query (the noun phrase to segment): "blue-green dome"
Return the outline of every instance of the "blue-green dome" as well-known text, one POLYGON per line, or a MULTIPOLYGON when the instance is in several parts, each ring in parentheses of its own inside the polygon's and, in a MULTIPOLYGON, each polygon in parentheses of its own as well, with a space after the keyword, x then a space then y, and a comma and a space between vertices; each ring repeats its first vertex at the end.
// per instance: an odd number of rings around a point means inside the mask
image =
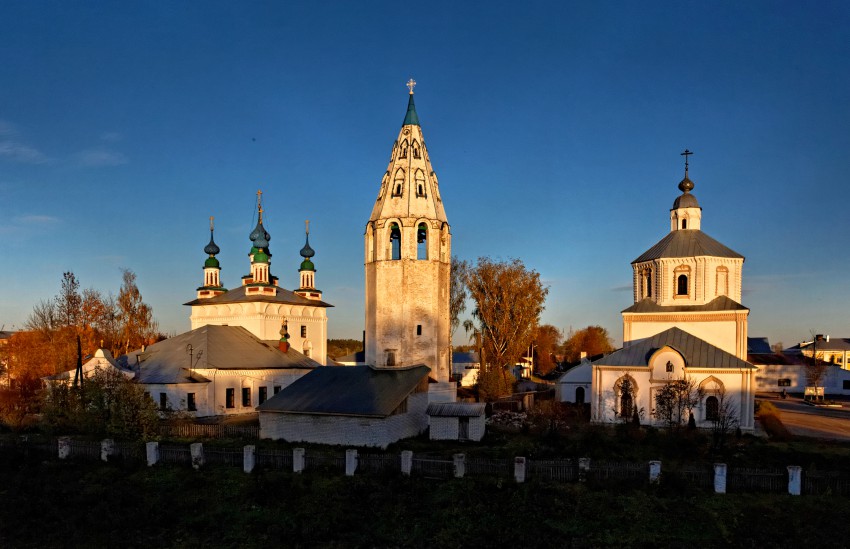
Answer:
POLYGON ((211 235, 210 242, 204 247, 204 252, 211 256, 216 255, 220 252, 220 248, 215 244, 212 231, 211 230, 211 235))
POLYGON ((315 271, 315 269, 314 264, 310 260, 309 258, 305 258, 302 262, 300 266, 300 271, 315 271))
POLYGON ((268 263, 269 261, 269 256, 263 252, 259 251, 253 255, 253 262, 256 263, 268 263))
POLYGON ((207 258, 204 264, 205 269, 206 268, 217 268, 221 267, 219 262, 216 258, 211 256, 211 257, 207 258))
POLYGON ((262 221, 258 221, 258 223, 254 230, 251 233, 249 237, 255 247, 259 249, 266 248, 268 247, 270 239, 270 235, 265 229, 262 224, 262 221))
POLYGON ((303 258, 310 258, 315 255, 315 251, 310 247, 309 242, 309 236, 307 236, 305 246, 301 249, 300 254, 303 258))

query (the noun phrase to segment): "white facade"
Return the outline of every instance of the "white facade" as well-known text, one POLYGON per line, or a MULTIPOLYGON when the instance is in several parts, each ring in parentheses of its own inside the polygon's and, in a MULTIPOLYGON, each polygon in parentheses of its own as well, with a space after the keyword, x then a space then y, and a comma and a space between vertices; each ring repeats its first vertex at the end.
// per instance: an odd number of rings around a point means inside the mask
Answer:
POLYGON ((559 378, 555 388, 556 392, 555 399, 560 402, 566 402, 582 404, 590 402, 590 398, 592 387, 591 381, 592 377, 592 366, 589 360, 584 358, 580 364, 572 368, 566 372, 559 378))
POLYGON ((401 439, 415 436, 423 432, 428 426, 428 417, 425 413, 428 402, 428 393, 413 393, 407 397, 407 412, 383 417, 372 417, 274 412, 260 412, 260 438, 298 442, 384 448, 401 439))
POLYGON ((486 420, 483 413, 481 416, 471 417, 430 417, 429 422, 429 436, 430 440, 459 440, 480 441, 484 436, 486 429, 486 420), (461 438, 461 423, 466 423, 463 429, 467 435, 461 438))
POLYGON ((364 234, 366 363, 382 367, 393 367, 423 364, 431 368, 433 378, 442 383, 449 383, 449 354, 451 350, 449 318, 449 280, 451 256, 451 234, 441 199, 436 175, 432 168, 415 109, 411 91, 407 115, 392 150, 390 162, 381 182, 380 190, 364 234))

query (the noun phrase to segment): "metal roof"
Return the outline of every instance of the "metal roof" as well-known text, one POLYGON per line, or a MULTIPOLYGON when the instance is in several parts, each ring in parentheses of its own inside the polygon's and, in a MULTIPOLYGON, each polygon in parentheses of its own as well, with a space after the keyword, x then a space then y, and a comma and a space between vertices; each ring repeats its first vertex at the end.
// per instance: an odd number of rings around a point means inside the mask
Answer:
POLYGON ((388 417, 431 371, 427 366, 418 365, 405 368, 376 368, 369 366, 335 367, 318 368, 298 379, 258 407, 259 412, 269 412, 328 415, 346 415, 376 417, 388 417))
POLYGON ((703 256, 735 258, 745 259, 744 257, 712 238, 699 229, 673 230, 656 244, 632 262, 633 264, 660 258, 680 258, 703 256))
POLYGON ((246 286, 241 286, 211 298, 199 299, 195 299, 183 305, 194 306, 210 304, 222 304, 246 302, 261 302, 282 303, 320 307, 332 307, 334 306, 323 301, 305 298, 289 290, 277 286, 277 295, 273 296, 267 295, 246 295, 246 286))
MULTIPOLYGON (((850 338, 830 338, 829 342, 824 339, 816 342, 816 351, 846 351, 850 350, 850 338)), ((813 344, 812 342, 801 346, 801 349, 810 350, 813 344)))
POLYGON ((771 348, 767 337, 747 337, 747 350, 748 354, 772 354, 773 352, 771 348))
POLYGON ((426 412, 429 416, 438 417, 479 417, 484 415, 486 405, 482 403, 443 402, 429 404, 426 412))
POLYGON ((681 353, 685 360, 686 368, 743 369, 752 369, 753 365, 678 328, 674 327, 648 338, 634 341, 630 345, 594 361, 592 365, 605 366, 616 366, 625 367, 648 366, 650 357, 659 349, 665 346, 669 346, 681 353))
POLYGON ((664 306, 660 305, 651 298, 646 298, 623 310, 622 313, 660 313, 683 312, 716 312, 742 310, 749 310, 748 308, 738 303, 727 296, 719 296, 708 303, 703 305, 680 305, 664 306))
POLYGON ((134 368, 137 356, 139 364, 139 380, 143 383, 185 383, 210 381, 192 371, 196 369, 244 370, 313 369, 322 365, 291 348, 286 353, 260 340, 243 327, 207 325, 151 345, 144 351, 136 351, 119 359, 127 367, 134 368), (194 364, 190 365, 189 344, 193 348, 191 357, 194 364))

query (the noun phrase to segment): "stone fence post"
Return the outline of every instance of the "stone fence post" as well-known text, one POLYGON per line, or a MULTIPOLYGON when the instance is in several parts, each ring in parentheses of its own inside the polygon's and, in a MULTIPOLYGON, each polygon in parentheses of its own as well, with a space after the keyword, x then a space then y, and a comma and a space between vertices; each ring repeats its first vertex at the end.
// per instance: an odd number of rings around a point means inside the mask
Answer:
POLYGON ((579 458, 578 463, 578 478, 579 482, 585 482, 587 478, 587 474, 590 469, 590 465, 591 461, 590 458, 579 458))
POLYGON ((801 466, 787 466, 788 474, 788 494, 798 496, 801 494, 801 476, 802 470, 801 466))
POLYGON ((302 473, 305 468, 305 448, 294 448, 293 451, 293 461, 292 459, 294 473, 302 473))
POLYGON ((514 478, 517 483, 523 483, 526 478, 526 457, 515 457, 514 464, 514 478))
POLYGON ((114 439, 104 439, 101 443, 101 448, 100 457, 101 461, 107 462, 112 455, 114 455, 114 439))
POLYGON ((146 442, 146 460, 149 467, 154 465, 158 463, 160 458, 159 443, 155 441, 151 442, 146 442))
POLYGON ((727 465, 722 463, 714 463, 714 489, 715 493, 724 494, 726 493, 727 474, 727 465))
POLYGON ((661 469, 662 461, 649 461, 649 477, 650 483, 659 483, 661 475, 661 469))
POLYGON ((246 473, 251 473, 256 465, 256 446, 252 445, 247 445, 243 447, 243 471, 246 473))
POLYGON ((405 476, 410 476, 412 471, 413 451, 405 450, 401 452, 401 473, 405 476))
POLYGON ((453 454, 454 478, 463 478, 465 474, 465 454, 461 453, 453 454))
POLYGON ((193 469, 197 470, 205 465, 205 459, 203 447, 203 443, 191 443, 190 446, 191 461, 193 469))
POLYGON ((347 449, 345 456, 345 476, 354 476, 358 463, 358 451, 355 449, 347 449))
POLYGON ((61 460, 67 459, 70 455, 71 449, 71 441, 70 437, 64 436, 58 438, 58 458, 61 460))

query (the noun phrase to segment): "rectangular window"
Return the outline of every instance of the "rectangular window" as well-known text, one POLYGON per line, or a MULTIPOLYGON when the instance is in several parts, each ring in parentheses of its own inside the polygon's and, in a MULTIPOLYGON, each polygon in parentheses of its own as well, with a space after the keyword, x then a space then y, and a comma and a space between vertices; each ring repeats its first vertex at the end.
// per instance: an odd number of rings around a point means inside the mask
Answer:
POLYGON ((417 336, 421 336, 422 334, 422 325, 420 324, 419 323, 416 327, 416 334, 417 336))
POLYGON ((279 393, 281 389, 281 386, 277 385, 276 384, 273 388, 273 394, 275 394, 275 395, 279 393))
POLYGON ((258 400, 258 404, 261 404, 267 400, 267 387, 262 385, 259 389, 258 400))
POLYGON ((235 389, 231 388, 226 388, 226 408, 235 408, 235 389))
POLYGON ((791 385, 791 379, 789 378, 780 378, 782 379, 778 379, 778 386, 783 387, 790 387, 791 385))
POLYGON ((188 411, 197 411, 195 393, 187 393, 187 407, 188 411))
POLYGON ((301 333, 301 338, 307 338, 307 327, 306 325, 302 325, 300 329, 301 333))
POLYGON ((167 395, 166 393, 162 392, 159 395, 159 406, 160 410, 166 410, 168 406, 167 395))
POLYGON ((850 380, 843 380, 843 390, 850 390, 850 380))
POLYGON ((251 405, 251 389, 249 388, 242 388, 242 406, 245 407, 250 407, 251 405))

